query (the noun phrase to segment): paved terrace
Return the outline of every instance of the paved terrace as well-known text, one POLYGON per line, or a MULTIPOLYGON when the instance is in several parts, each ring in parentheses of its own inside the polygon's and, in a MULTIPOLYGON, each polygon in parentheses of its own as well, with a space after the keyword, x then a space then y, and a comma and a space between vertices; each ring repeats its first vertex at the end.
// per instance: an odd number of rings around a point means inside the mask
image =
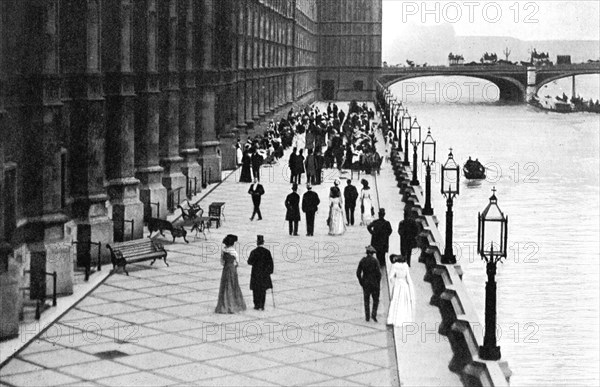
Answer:
MULTIPOLYGON (((130 277, 120 272, 111 276, 0 370, 1 384, 18 386, 27 385, 157 386, 162 385, 375 385, 379 386, 400 385, 399 374, 403 385, 460 385, 460 380, 446 368, 452 353, 446 340, 422 340, 420 334, 404 334, 398 329, 388 329, 385 324, 389 300, 387 286, 383 283, 378 323, 364 321, 362 292, 355 276, 356 267, 371 237, 363 226, 350 227, 343 237, 328 236, 326 223, 328 190, 338 173, 333 170, 325 171, 325 184, 314 188, 323 201, 316 219, 315 237, 306 237, 304 220, 300 224, 299 237, 289 237, 283 202, 290 189, 287 162, 282 160, 278 166, 262 168, 262 181, 266 191, 262 207, 264 220, 250 222, 252 207, 247 184, 237 183, 238 172, 231 173, 223 183, 201 200, 200 204, 205 210, 212 201, 226 201, 223 227, 207 233, 208 237, 188 235, 189 245, 179 239, 173 244, 166 237, 169 267, 158 261, 152 267, 147 263, 129 266, 130 277), (219 252, 222 238, 229 233, 238 235, 242 258, 238 273, 248 310, 236 315, 214 314, 221 275, 219 252), (268 293, 265 311, 254 311, 249 285, 250 267, 244 261, 255 244, 256 234, 263 234, 275 254, 274 298, 268 293)), ((367 176, 387 210, 395 230, 400 219, 402 208, 391 167, 386 164, 379 177, 367 176)), ((432 324, 441 321, 438 310, 430 305, 431 288, 421 280, 424 274, 415 251, 412 272, 418 296, 417 320, 432 324)), ((395 232, 391 242, 392 250, 399 250, 399 238, 395 232)))

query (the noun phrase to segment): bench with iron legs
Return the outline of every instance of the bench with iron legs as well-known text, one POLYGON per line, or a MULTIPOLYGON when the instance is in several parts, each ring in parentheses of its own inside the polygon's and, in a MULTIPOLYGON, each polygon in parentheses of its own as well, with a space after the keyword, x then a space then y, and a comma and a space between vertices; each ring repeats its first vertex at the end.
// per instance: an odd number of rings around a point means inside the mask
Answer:
POLYGON ((166 261, 167 253, 162 244, 153 240, 143 239, 117 243, 107 245, 111 253, 111 260, 113 267, 113 274, 120 267, 122 267, 126 274, 129 275, 126 269, 126 264, 152 260, 151 264, 152 266, 157 259, 162 259, 167 266, 169 266, 166 261))

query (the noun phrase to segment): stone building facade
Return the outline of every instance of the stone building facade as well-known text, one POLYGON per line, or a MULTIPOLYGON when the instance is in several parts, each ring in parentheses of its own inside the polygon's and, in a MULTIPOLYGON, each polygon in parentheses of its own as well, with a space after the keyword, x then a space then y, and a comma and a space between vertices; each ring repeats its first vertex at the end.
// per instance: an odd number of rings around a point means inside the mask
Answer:
MULTIPOLYGON (((381 65, 381 0, 3 0, 0 4, 0 268, 3 313, 16 302, 7 287, 16 277, 20 287, 29 285, 28 273, 59 272, 59 294, 72 293, 74 262, 83 262, 97 248, 88 242, 102 242, 101 259, 108 261, 107 243, 142 236, 145 217, 165 218, 178 192, 182 199, 190 182, 197 186, 221 180, 221 170, 234 168, 236 139, 261 133, 268 121, 291 108, 330 96, 332 80, 335 99, 373 99, 374 91, 373 70, 381 65)), ((43 274, 39 283, 30 284, 42 293, 46 287, 43 274)))

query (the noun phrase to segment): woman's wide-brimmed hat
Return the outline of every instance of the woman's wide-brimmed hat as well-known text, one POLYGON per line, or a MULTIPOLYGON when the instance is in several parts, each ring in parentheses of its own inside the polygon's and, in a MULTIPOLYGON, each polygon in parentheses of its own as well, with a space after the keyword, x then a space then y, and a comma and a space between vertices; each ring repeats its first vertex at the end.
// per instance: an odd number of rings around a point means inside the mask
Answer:
POLYGON ((238 241, 238 237, 236 235, 230 234, 224 238, 222 243, 227 246, 231 246, 236 242, 238 241))

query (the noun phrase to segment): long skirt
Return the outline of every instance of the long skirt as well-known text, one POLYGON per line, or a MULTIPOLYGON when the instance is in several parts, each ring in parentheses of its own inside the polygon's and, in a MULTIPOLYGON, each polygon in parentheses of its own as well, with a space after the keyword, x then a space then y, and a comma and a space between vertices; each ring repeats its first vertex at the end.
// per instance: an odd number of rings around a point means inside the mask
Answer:
POLYGON ((231 314, 246 310, 246 305, 239 284, 236 266, 232 263, 227 263, 223 268, 218 299, 218 304, 214 312, 224 314, 231 314))

